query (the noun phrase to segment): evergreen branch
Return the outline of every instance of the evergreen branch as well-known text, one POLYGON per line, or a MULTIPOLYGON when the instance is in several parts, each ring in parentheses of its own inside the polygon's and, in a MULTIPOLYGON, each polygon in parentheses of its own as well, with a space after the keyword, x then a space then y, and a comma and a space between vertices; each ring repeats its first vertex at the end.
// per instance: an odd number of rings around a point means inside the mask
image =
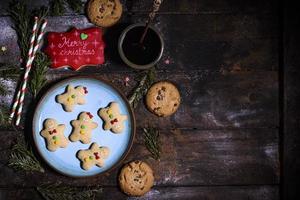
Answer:
POLYGON ((29 13, 26 6, 23 1, 19 2, 15 0, 11 2, 9 9, 9 13, 14 25, 14 28, 17 34, 18 38, 18 42, 20 49, 21 53, 21 57, 23 60, 26 59, 28 50, 29 50, 29 44, 31 32, 30 14, 29 13))
POLYGON ((10 125, 9 122, 9 113, 10 115, 9 111, 9 108, 2 106, 0 106, 0 126, 2 126, 6 127, 10 125))
POLYGON ((29 84, 29 88, 33 96, 36 97, 41 88, 46 84, 47 78, 46 80, 46 75, 48 68, 48 67, 50 64, 51 63, 49 58, 48 57, 48 56, 41 52, 37 52, 36 57, 33 63, 33 67, 31 73, 31 78, 29 84))
POLYGON ((64 14, 66 10, 66 5, 70 5, 68 6, 75 12, 79 14, 83 7, 83 4, 81 0, 52 0, 50 4, 51 14, 53 16, 60 16, 64 14))
POLYGON ((7 79, 9 77, 19 76, 20 70, 20 69, 14 66, 13 65, 0 63, 0 78, 1 76, 0 83, 0 95, 4 96, 8 94, 7 88, 3 83, 4 79, 7 79))
POLYGON ((151 154, 151 155, 155 160, 159 160, 160 156, 160 149, 159 134, 159 130, 155 128, 151 127, 147 127, 149 128, 143 128, 144 135, 144 139, 145 145, 148 150, 151 154))
POLYGON ((64 14, 65 10, 65 4, 64 0, 52 0, 50 3, 50 8, 52 17, 53 16, 60 16, 64 14))
POLYGON ((82 0, 66 0, 70 7, 74 12, 78 13, 82 10, 83 4, 81 1, 82 0))
POLYGON ((0 77, 5 79, 6 78, 10 77, 19 76, 21 69, 11 64, 8 64, 0 63, 0 77))
POLYGON ((7 165, 18 171, 20 170, 29 171, 38 171, 43 173, 45 171, 44 170, 40 163, 37 159, 33 153, 31 148, 26 144, 25 139, 25 138, 21 137, 23 138, 19 138, 17 142, 12 148, 9 159, 9 164, 7 165))
POLYGON ((147 72, 141 79, 138 86, 135 88, 131 96, 130 95, 128 102, 129 100, 130 105, 134 108, 136 108, 139 102, 147 92, 148 90, 155 80, 155 67, 150 68, 147 72))
POLYGON ((62 184, 58 183, 54 184, 46 185, 42 185, 36 188, 38 192, 42 195, 44 199, 49 200, 91 200, 95 199, 96 194, 102 192, 102 188, 96 187, 98 188, 80 188, 68 186, 62 186, 62 184))

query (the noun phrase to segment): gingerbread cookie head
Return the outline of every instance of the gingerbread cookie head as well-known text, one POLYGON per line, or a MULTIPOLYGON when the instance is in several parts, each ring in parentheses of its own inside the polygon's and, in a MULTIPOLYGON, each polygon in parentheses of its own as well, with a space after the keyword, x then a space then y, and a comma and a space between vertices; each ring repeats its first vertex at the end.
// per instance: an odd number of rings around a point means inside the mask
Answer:
POLYGON ((114 102, 111 102, 108 107, 104 108, 101 108, 98 113, 99 116, 103 119, 104 123, 104 130, 110 130, 115 133, 120 133, 123 131, 124 127, 124 121, 126 121, 128 116, 120 114, 119 106, 118 103, 114 102))
POLYGON ((56 96, 56 99, 58 103, 62 104, 63 107, 66 112, 72 112, 76 104, 77 105, 81 105, 86 103, 85 97, 88 93, 88 92, 87 88, 82 86, 78 86, 74 88, 72 85, 68 85, 65 92, 62 94, 56 96))
POLYGON ((71 121, 71 125, 73 126, 73 130, 69 138, 73 142, 80 141, 85 144, 90 143, 92 135, 92 131, 98 127, 98 124, 95 122, 93 122, 93 115, 89 112, 82 112, 81 114, 80 112, 78 119, 76 120, 71 121))
POLYGON ((122 191, 129 195, 134 196, 141 196, 148 192, 151 188, 153 186, 154 180, 153 172, 151 168, 145 162, 137 161, 133 161, 123 167, 119 176, 119 181, 120 187, 122 191))
POLYGON ((65 125, 61 124, 58 124, 56 120, 54 119, 46 119, 44 122, 44 128, 41 132, 40 134, 45 138, 46 142, 47 149, 50 151, 55 151, 59 148, 64 148, 68 145, 68 141, 66 137, 64 135, 65 125))
POLYGON ((98 26, 104 27, 108 27, 114 25, 120 18, 122 14, 122 5, 119 0, 90 0, 88 4, 87 13, 88 11, 88 16, 92 23, 93 23, 98 26))
POLYGON ((99 167, 103 167, 105 163, 105 159, 109 157, 110 151, 108 147, 101 146, 100 148, 97 143, 93 143, 90 147, 89 149, 84 150, 80 150, 77 154, 77 158, 81 161, 81 165, 84 170, 88 170, 95 165, 99 167))

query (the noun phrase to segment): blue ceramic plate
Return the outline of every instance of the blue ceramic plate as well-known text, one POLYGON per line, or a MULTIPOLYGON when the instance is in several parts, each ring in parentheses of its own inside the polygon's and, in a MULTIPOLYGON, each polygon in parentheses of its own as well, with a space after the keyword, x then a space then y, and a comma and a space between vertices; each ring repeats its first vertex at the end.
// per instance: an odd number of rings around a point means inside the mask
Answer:
POLYGON ((132 144, 135 131, 135 121, 133 113, 125 97, 113 87, 109 84, 100 80, 86 77, 74 77, 62 81, 53 86, 41 99, 36 109, 33 120, 33 136, 37 149, 41 155, 50 166, 59 172, 66 175, 74 177, 82 177, 91 176, 105 172, 112 168, 124 159, 128 152, 132 144), (72 127, 70 123, 71 120, 77 119, 78 114, 83 111, 88 111, 94 116, 93 120, 98 124, 97 128, 92 131, 92 140, 90 144, 82 144, 80 141, 76 142, 70 142, 66 148, 60 148, 53 152, 47 151, 45 139, 40 134, 40 132, 43 128, 43 123, 46 118, 55 118, 59 124, 66 124, 65 135, 68 138, 72 130, 72 127), (106 146, 110 148, 110 155, 105 161, 105 166, 101 168, 94 165, 90 170, 83 170, 80 166, 80 162, 76 157, 77 151, 81 149, 88 149, 92 142, 96 142, 101 146, 106 146), (103 130, 103 122, 97 113, 100 108, 105 107, 112 101, 118 102, 121 114, 127 115, 128 119, 125 123, 125 127, 122 133, 118 134, 103 130), (74 86, 84 86, 88 88, 88 93, 86 96, 86 104, 82 105, 76 105, 73 112, 65 112, 60 104, 55 101, 56 95, 63 93, 67 85, 70 84, 74 86))

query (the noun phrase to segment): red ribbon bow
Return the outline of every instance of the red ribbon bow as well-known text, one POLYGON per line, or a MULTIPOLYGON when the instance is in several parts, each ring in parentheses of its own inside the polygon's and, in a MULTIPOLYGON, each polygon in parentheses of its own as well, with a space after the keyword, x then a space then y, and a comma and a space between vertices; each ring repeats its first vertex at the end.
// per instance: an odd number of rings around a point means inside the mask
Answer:
POLYGON ((53 131, 49 131, 49 134, 52 135, 53 133, 57 133, 56 129, 51 130, 53 131))
POLYGON ((91 120, 93 117, 93 115, 89 112, 85 113, 88 115, 91 120))
POLYGON ((83 87, 85 95, 86 93, 87 95, 88 91, 86 87, 85 87, 83 87))
POLYGON ((96 159, 97 159, 101 158, 98 156, 98 152, 95 152, 94 154, 96 159))
POLYGON ((118 121, 116 117, 115 119, 110 121, 111 123, 112 124, 117 123, 115 122, 119 122, 118 121))

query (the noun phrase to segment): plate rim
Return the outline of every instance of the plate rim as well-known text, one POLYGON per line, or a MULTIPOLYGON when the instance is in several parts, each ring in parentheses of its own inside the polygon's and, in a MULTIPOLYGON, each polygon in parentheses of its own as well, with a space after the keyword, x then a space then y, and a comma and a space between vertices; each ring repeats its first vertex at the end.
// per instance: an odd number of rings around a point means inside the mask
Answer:
POLYGON ((125 95, 116 87, 111 83, 110 82, 97 77, 85 75, 76 75, 78 76, 74 76, 62 79, 50 86, 47 90, 41 97, 35 107, 32 123, 32 135, 35 147, 40 156, 50 168, 62 175, 74 178, 82 178, 93 177, 105 174, 110 172, 119 166, 125 160, 129 153, 133 145, 133 143, 136 133, 136 122, 134 112, 125 95), (131 123, 132 129, 131 134, 128 145, 127 145, 126 149, 119 160, 109 168, 101 172, 94 174, 90 175, 80 176, 68 174, 57 169, 45 158, 38 147, 37 143, 37 139, 36 137, 38 133, 35 132, 35 130, 34 125, 37 119, 37 111, 46 97, 48 93, 54 90, 58 85, 62 85, 67 82, 71 80, 77 80, 79 79, 90 79, 101 82, 108 85, 114 89, 121 97, 124 101, 128 110, 129 114, 130 116, 131 114, 131 123))

